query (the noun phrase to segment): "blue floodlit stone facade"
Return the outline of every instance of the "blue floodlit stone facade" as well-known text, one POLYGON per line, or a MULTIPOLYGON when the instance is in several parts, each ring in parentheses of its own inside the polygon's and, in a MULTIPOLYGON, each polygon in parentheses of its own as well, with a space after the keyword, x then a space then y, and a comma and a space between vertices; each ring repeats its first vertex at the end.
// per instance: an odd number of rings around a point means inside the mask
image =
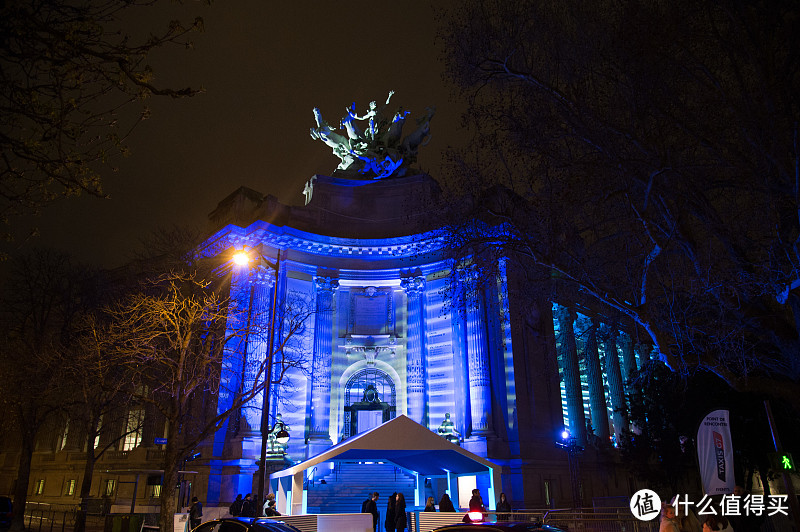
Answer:
MULTIPOLYGON (((287 373, 286 385, 272 387, 268 429, 280 414, 291 435, 286 445, 270 440, 267 450, 270 472, 304 460, 360 432, 403 414, 435 432, 448 414, 463 447, 502 466, 501 490, 516 508, 564 508, 572 505, 575 484, 565 451, 555 445, 565 427, 585 450, 580 460, 579 485, 585 505, 599 498, 631 496, 641 486, 623 466, 612 446, 626 430, 634 430, 625 413, 643 390, 631 387, 630 376, 656 355, 620 327, 609 326, 600 314, 575 302, 523 299, 523 280, 502 263, 497 281, 475 293, 460 292, 458 283, 469 283, 472 272, 467 268, 452 277, 436 208, 439 189, 430 176, 415 175, 374 180, 343 179, 321 175, 312 177, 304 188, 305 206, 289 206, 254 190, 240 188, 222 201, 209 217, 211 227, 202 251, 220 264, 218 275, 230 277, 229 302, 262 333, 235 338, 242 324, 230 323, 220 335, 224 357, 218 394, 196 399, 202 414, 208 419, 230 407, 237 390, 246 389, 260 378, 256 368, 267 358, 272 308, 278 309, 275 329, 279 355, 304 362, 287 373), (296 334, 283 346, 285 327, 279 310, 297 302, 309 312, 296 334), (244 267, 233 267, 232 253, 244 249, 257 258, 244 267)), ((90 494, 117 512, 129 512, 133 499, 137 512, 156 512, 162 482, 164 422, 153 409, 132 408, 126 415, 131 431, 106 431, 96 444, 111 446, 97 465, 90 494)), ((257 396, 198 448, 179 489, 184 503, 194 494, 206 503, 207 513, 218 505, 223 513, 237 494, 257 493, 263 396, 257 396)), ((87 443, 77 424, 58 417, 41 432, 34 454, 29 500, 44 504, 76 504, 87 443)), ((17 476, 13 440, 0 441, 0 492, 9 493, 17 476)), ((443 487, 433 486, 437 500, 443 487)))
MULTIPOLYGON (((585 367, 570 366, 562 341, 558 339, 560 308, 548 301, 513 301, 506 274, 478 292, 466 292, 458 306, 447 301, 451 266, 432 206, 436 204, 438 185, 427 175, 374 181, 315 176, 306 184, 306 206, 289 207, 249 189, 240 189, 223 201, 209 217, 216 231, 205 244, 206 254, 224 261, 242 249, 277 267, 277 277, 271 267, 231 268, 231 299, 252 308, 269 309, 273 292, 279 309, 288 299, 309 301, 316 308, 301 335, 293 339, 291 349, 306 356, 307 373, 296 368, 285 375, 290 386, 274 386, 270 402, 270 424, 279 412, 292 431, 286 457, 295 463, 313 456, 354 435, 402 414, 435 431, 449 413, 465 448, 504 467, 501 490, 512 500, 536 505, 553 504, 555 483, 561 493, 569 490, 565 456, 553 443, 565 425, 586 442, 586 420, 597 419, 600 400, 604 416, 613 415, 605 373, 594 374, 589 398, 585 367), (573 382, 563 374, 566 361, 573 382)), ((237 434, 224 426, 216 436, 213 456, 230 458, 212 460, 207 500, 231 500, 234 494, 252 491, 260 440, 261 396, 257 398, 243 410, 237 434)), ((226 360, 263 361, 267 350, 263 338, 249 343, 244 354, 240 343, 226 347, 226 360)), ((228 407, 231 398, 220 392, 218 412, 228 407)), ((248 372, 234 366, 228 374, 246 379, 248 372)), ((467 268, 455 278, 467 282, 473 273, 467 268)), ((604 428, 603 438, 609 438, 609 421, 596 423, 604 428)), ((575 330, 568 333, 575 343, 575 330)))

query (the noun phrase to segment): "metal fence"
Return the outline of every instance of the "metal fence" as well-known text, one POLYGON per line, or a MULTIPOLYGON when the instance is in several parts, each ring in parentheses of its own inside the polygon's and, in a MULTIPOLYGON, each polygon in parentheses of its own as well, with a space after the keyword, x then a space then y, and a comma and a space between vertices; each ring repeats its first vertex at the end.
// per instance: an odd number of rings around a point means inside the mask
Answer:
POLYGON ((77 510, 76 506, 64 505, 56 505, 44 503, 32 502, 28 502, 25 507, 24 519, 28 530, 32 532, 65 532, 73 529, 77 510))
MULTIPOLYGON (((24 515, 24 523, 28 532, 71 532, 75 525, 76 518, 79 508, 74 505, 62 505, 45 503, 33 501, 27 501, 24 515)), ((108 516, 100 512, 94 513, 90 511, 85 516, 85 528, 87 532, 103 532, 108 529, 107 520, 108 516)))

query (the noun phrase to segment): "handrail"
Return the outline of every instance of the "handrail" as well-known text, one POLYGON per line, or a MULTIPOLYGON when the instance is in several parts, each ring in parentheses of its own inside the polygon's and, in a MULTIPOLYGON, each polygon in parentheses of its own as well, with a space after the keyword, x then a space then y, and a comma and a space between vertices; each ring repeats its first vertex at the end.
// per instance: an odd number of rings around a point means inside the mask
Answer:
POLYGON ((306 473, 306 478, 304 482, 304 489, 307 489, 314 486, 314 481, 315 475, 314 475, 317 469, 317 466, 314 466, 313 468, 306 473))

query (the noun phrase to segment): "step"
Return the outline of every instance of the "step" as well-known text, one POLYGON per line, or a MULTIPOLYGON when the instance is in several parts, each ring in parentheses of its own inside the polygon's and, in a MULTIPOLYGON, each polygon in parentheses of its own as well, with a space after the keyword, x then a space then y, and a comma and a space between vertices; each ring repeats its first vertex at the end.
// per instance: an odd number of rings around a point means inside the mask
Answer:
POLYGON ((377 503, 386 505, 386 497, 393 492, 403 492, 407 499, 413 499, 415 477, 392 464, 382 463, 350 463, 345 462, 336 464, 336 469, 321 477, 308 488, 307 509, 308 513, 325 513, 360 512, 361 506, 369 493, 376 491, 383 496, 377 503))

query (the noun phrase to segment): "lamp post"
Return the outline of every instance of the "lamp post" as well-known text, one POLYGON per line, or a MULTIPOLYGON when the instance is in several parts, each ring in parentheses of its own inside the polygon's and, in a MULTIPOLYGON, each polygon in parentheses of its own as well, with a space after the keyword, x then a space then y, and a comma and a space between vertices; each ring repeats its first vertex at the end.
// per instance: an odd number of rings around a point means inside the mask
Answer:
POLYGON ((561 434, 561 438, 555 442, 557 446, 567 451, 573 502, 573 508, 582 508, 582 495, 579 458, 585 448, 578 444, 577 438, 571 435, 570 430, 564 429, 561 434))
MULTIPOLYGON (((277 306, 278 280, 281 256, 280 249, 278 249, 275 263, 270 262, 259 252, 259 260, 264 263, 275 271, 275 278, 273 286, 272 303, 268 333, 269 338, 267 356, 264 373, 262 412, 260 427, 261 437, 261 444, 258 474, 258 505, 263 504, 266 478, 266 466, 267 444, 269 433, 269 416, 272 369, 274 358, 275 315, 277 306)), ((245 251, 234 256, 234 262, 240 265, 249 264, 250 258, 245 251)), ((285 438, 288 442, 288 432, 285 438)))

